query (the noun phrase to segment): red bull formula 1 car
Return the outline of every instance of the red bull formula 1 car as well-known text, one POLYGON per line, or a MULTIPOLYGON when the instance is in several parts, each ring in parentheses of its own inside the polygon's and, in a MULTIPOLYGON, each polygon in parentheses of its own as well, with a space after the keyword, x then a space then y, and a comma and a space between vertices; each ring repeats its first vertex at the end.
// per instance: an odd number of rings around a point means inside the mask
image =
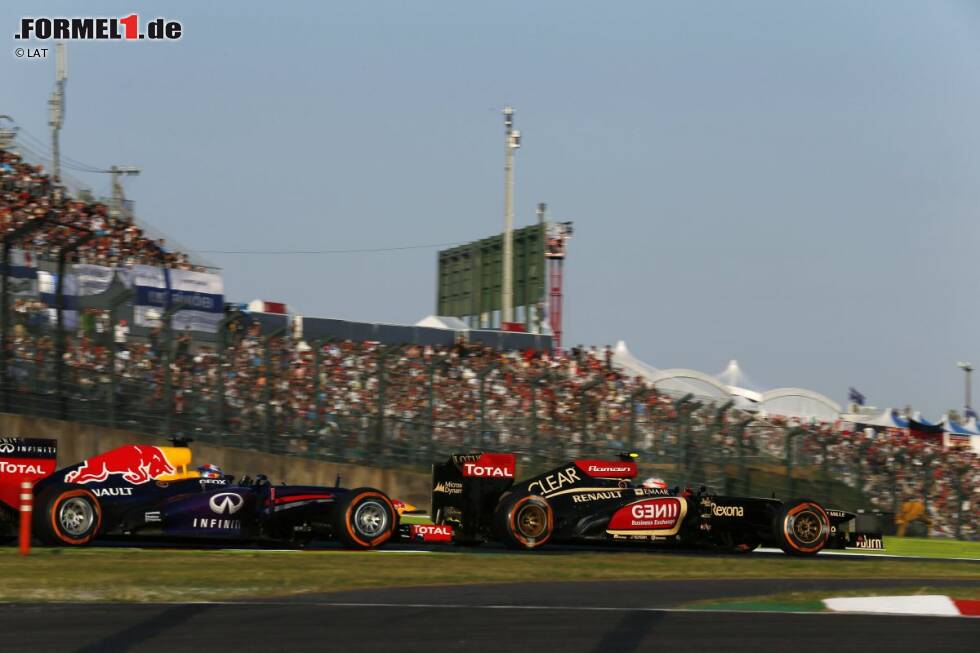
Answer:
POLYGON ((348 548, 369 549, 385 543, 399 530, 399 514, 412 508, 373 488, 350 489, 335 487, 272 485, 264 476, 236 481, 213 466, 191 469, 191 453, 186 440, 174 440, 174 446, 126 445, 56 471, 56 440, 0 438, 0 531, 16 528, 22 480, 33 480, 33 535, 46 544, 82 546, 103 535, 142 535, 222 541, 272 541, 301 546, 316 538, 337 540, 348 548))
MULTIPOLYGON (((638 465, 628 457, 620 461, 576 460, 529 479, 515 482, 515 455, 483 453, 453 455, 447 462, 433 465, 432 515, 436 525, 446 531, 432 534, 445 538, 451 533, 456 542, 471 544, 493 540, 524 549, 535 549, 552 542, 638 542, 748 552, 761 545, 778 547, 790 555, 813 555, 825 548, 883 549, 882 534, 851 532, 855 513, 825 507, 810 499, 779 500, 772 498, 725 496, 702 489, 696 491, 634 485, 638 465)), ((430 540, 429 533, 419 533, 418 540, 430 540)))

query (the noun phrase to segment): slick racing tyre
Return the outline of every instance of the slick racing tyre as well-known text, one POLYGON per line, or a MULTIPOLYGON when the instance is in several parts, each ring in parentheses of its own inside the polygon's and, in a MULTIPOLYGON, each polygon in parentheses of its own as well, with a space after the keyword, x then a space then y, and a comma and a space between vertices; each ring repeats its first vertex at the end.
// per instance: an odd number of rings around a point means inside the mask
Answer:
POLYGON ((829 519, 824 509, 816 502, 806 499, 795 499, 786 502, 776 515, 773 527, 776 540, 783 551, 791 555, 814 555, 825 547, 830 536, 831 528, 829 519))
POLYGON ((554 528, 554 516, 552 508, 546 499, 536 495, 527 495, 515 497, 507 496, 497 507, 494 518, 496 533, 506 545, 517 548, 534 549, 543 545, 551 538, 554 528))
POLYGON ((396 528, 395 511, 391 502, 385 494, 372 488, 358 488, 350 490, 335 506, 333 531, 338 539, 345 547, 355 549, 369 549, 379 546, 391 538, 396 528))
POLYGON ((79 546, 87 544, 98 535, 102 522, 102 509, 98 498, 89 490, 81 486, 63 484, 44 489, 35 500, 33 523, 34 534, 45 544, 65 546, 79 546))

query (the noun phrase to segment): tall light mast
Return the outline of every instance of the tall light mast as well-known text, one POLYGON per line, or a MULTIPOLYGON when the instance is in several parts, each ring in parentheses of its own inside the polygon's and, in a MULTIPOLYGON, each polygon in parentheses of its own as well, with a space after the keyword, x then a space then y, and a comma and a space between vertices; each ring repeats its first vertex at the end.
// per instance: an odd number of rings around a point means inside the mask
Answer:
POLYGON ((55 87, 49 99, 49 125, 52 130, 52 177, 56 185, 61 183, 60 170, 60 150, 59 137, 63 122, 65 110, 65 88, 68 76, 67 61, 67 52, 65 43, 58 43, 55 50, 56 58, 56 80, 55 87))
POLYGON ((520 131, 513 128, 513 120, 514 112, 513 108, 508 106, 503 110, 505 126, 505 182, 504 193, 505 223, 503 245, 503 264, 501 310, 501 322, 505 324, 513 321, 513 296, 512 292, 513 284, 513 171, 514 153, 520 146, 520 131))

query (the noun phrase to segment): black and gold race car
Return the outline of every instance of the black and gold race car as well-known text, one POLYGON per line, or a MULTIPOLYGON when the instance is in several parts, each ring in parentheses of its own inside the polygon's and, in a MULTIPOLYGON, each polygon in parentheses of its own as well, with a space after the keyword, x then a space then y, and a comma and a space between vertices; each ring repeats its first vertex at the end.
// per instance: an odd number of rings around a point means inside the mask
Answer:
POLYGON ((633 481, 637 474, 637 464, 627 456, 620 460, 575 460, 532 478, 515 481, 516 458, 511 454, 480 453, 453 455, 446 462, 433 465, 432 515, 436 525, 451 526, 455 542, 470 544, 493 540, 519 548, 535 549, 552 542, 592 542, 603 541, 644 542, 665 546, 680 546, 748 552, 762 545, 776 547, 791 555, 813 555, 826 548, 883 549, 882 534, 853 532, 855 513, 826 507, 811 499, 780 500, 773 498, 726 496, 701 488, 696 490, 636 485, 633 481))

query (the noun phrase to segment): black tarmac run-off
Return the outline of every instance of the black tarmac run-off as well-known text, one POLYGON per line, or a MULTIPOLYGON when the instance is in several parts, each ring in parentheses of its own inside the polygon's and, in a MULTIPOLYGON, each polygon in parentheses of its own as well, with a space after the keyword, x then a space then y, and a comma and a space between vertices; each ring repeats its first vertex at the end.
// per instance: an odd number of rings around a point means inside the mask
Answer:
POLYGON ((759 595, 779 592, 920 586, 976 586, 976 582, 937 579, 895 580, 882 579, 599 582, 518 584, 367 590, 235 603, 175 604, 9 604, 0 609, 0 622, 6 651, 142 652, 212 649, 239 651, 497 651, 614 652, 679 650, 702 651, 847 651, 872 649, 886 651, 975 651, 980 640, 980 619, 930 617, 673 611, 673 606, 695 600, 759 595))

